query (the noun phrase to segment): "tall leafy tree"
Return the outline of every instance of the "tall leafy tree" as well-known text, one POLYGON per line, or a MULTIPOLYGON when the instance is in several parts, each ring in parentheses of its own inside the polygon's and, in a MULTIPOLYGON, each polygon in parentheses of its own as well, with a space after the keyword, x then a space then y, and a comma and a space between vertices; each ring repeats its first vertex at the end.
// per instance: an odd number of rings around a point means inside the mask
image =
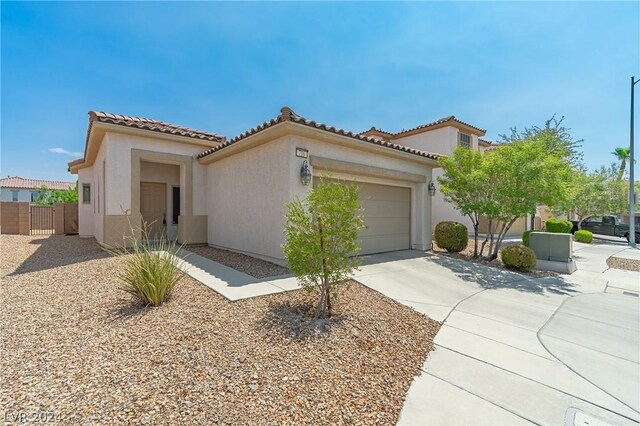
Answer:
POLYGON ((583 140, 576 140, 571 136, 570 129, 563 126, 564 117, 558 118, 554 115, 544 122, 543 126, 532 126, 520 131, 515 127, 511 128, 509 134, 500 135, 501 143, 511 143, 516 141, 529 140, 537 140, 542 143, 547 153, 565 160, 569 162, 573 167, 578 168, 582 165, 582 159, 583 155, 580 149, 583 140))
POLYGON ((322 179, 316 188, 312 189, 304 200, 296 199, 286 204, 285 225, 284 231, 286 237, 283 249, 287 264, 305 290, 318 292, 319 298, 315 314, 316 318, 324 318, 331 314, 332 298, 337 290, 337 284, 347 279, 358 266, 358 259, 353 256, 359 252, 358 231, 363 227, 363 219, 358 197, 358 187, 354 184, 348 184, 322 179))
POLYGON ((496 258, 504 237, 510 228, 517 219, 535 211, 537 204, 543 204, 553 206, 566 202, 572 170, 570 163, 565 156, 549 154, 547 142, 543 139, 533 137, 528 139, 519 140, 502 146, 497 149, 487 152, 487 166, 497 178, 493 186, 499 211, 495 218, 501 222, 501 226, 496 230, 497 236, 491 257, 496 258))
MULTIPOLYGON (((517 219, 535 211, 537 204, 554 206, 568 203, 572 169, 571 162, 565 153, 558 151, 554 154, 549 151, 549 140, 531 135, 524 138, 511 141, 483 154, 476 153, 464 148, 457 149, 451 156, 440 161, 445 172, 440 181, 442 192, 461 212, 471 218, 477 231, 477 226, 480 215, 488 219, 488 231, 487 236, 479 252, 484 253, 485 244, 489 241, 489 258, 496 259, 503 239, 517 219)), ((477 242, 475 253, 477 257, 477 242)))

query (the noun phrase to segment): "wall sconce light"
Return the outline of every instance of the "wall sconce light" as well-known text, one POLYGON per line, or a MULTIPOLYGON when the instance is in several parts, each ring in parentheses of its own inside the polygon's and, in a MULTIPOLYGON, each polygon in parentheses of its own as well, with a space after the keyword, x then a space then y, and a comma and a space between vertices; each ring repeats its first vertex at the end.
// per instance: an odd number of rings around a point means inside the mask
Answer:
POLYGON ((434 183, 432 182, 430 182, 428 186, 428 191, 430 196, 435 196, 436 192, 436 187, 434 183))
POLYGON ((312 175, 310 168, 309 170, 308 162, 309 161, 305 160, 300 171, 300 175, 301 179, 303 185, 307 186, 311 183, 312 175))

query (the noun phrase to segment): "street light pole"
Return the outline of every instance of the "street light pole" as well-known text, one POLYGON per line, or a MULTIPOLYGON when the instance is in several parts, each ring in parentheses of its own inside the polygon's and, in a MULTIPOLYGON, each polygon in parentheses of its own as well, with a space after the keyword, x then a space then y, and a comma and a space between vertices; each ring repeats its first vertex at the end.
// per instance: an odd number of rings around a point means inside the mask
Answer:
POLYGON ((636 247, 635 234, 635 198, 634 175, 634 87, 640 80, 635 80, 635 76, 631 76, 631 103, 630 126, 630 176, 629 183, 630 187, 629 192, 630 195, 629 200, 629 209, 630 213, 629 222, 629 245, 632 247, 636 247))

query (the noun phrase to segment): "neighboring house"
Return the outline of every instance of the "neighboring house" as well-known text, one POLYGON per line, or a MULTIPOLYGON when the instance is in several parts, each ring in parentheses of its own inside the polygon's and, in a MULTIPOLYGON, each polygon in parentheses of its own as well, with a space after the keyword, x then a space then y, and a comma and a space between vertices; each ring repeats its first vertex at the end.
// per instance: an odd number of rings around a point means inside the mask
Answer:
MULTIPOLYGON (((154 120, 90 111, 84 158, 69 163, 69 171, 79 176, 79 232, 81 236, 94 237, 102 245, 119 245, 131 228, 129 224, 151 223, 152 233, 166 231, 169 237, 184 243, 209 245, 246 253, 282 264, 284 204, 296 197, 303 198, 321 175, 359 183, 365 226, 360 235, 362 254, 405 249, 429 249, 432 237, 432 200, 428 187, 434 180, 433 169, 438 167, 436 149, 421 141, 421 131, 405 131, 404 145, 335 128, 301 117, 285 106, 277 117, 231 139, 218 134, 186 128, 154 120), (307 162, 311 175, 307 181, 302 179, 307 162)), ((453 119, 430 127, 448 135, 447 143, 457 144, 459 129, 470 135, 472 145, 484 131, 453 119)))
MULTIPOLYGON (((626 214, 622 214, 618 216, 623 224, 630 224, 630 219, 629 221, 630 216, 627 212, 626 214)), ((640 212, 636 212, 634 218, 634 222, 638 227, 640 224, 640 212)))
POLYGON ((40 195, 42 188, 61 190, 75 189, 75 182, 51 181, 46 180, 26 179, 17 176, 0 179, 0 201, 35 202, 40 195))
MULTIPOLYGON (((492 146, 490 142, 480 139, 487 131, 459 120, 453 115, 433 122, 395 133, 387 132, 374 127, 360 134, 394 143, 444 155, 451 155, 456 147, 460 146, 479 151, 483 151, 492 146)), ((433 201, 432 220, 434 225, 442 221, 456 221, 464 224, 471 234, 473 229, 470 218, 461 214, 452 203, 446 202, 441 192, 437 191, 433 201)), ((443 169, 433 170, 433 181, 437 187, 438 177, 443 175, 443 169)))

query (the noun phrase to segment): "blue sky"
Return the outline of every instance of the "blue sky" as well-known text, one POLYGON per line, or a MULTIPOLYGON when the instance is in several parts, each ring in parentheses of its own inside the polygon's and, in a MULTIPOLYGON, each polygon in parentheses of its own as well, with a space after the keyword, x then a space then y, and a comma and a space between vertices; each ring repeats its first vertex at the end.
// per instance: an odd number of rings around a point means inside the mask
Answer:
POLYGON ((395 131, 451 115, 488 130, 486 138, 492 140, 514 126, 540 125, 554 113, 563 117, 576 139, 584 139, 585 162, 590 169, 614 161, 610 153, 615 147, 629 145, 629 76, 640 76, 640 2, 558 3, 474 2, 410 3, 1 3, 1 56, 1 174, 35 178, 74 180, 66 171, 66 163, 84 148, 88 110, 98 110, 153 118, 232 136, 277 115, 281 106, 287 105, 303 116, 357 132, 374 125, 395 131))

